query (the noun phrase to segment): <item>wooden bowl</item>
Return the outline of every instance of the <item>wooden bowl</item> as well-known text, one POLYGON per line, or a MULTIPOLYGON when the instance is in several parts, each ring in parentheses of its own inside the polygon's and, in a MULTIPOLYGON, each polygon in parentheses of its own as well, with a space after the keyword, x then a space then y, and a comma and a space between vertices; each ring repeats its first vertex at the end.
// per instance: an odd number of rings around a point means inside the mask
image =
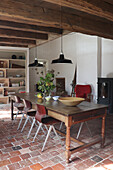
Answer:
POLYGON ((75 97, 60 97, 62 98, 57 99, 65 105, 68 106, 75 106, 79 104, 86 99, 83 98, 75 97))

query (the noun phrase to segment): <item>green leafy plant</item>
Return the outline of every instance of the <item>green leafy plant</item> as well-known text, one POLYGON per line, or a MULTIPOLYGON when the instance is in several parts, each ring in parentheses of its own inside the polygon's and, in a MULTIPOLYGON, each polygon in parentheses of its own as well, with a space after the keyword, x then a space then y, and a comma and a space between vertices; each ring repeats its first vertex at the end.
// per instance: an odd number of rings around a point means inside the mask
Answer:
POLYGON ((54 90, 55 86, 53 82, 54 80, 54 70, 51 70, 50 72, 49 70, 45 76, 45 79, 44 77, 40 77, 40 80, 37 82, 39 91, 45 95, 50 95, 50 92, 54 90))

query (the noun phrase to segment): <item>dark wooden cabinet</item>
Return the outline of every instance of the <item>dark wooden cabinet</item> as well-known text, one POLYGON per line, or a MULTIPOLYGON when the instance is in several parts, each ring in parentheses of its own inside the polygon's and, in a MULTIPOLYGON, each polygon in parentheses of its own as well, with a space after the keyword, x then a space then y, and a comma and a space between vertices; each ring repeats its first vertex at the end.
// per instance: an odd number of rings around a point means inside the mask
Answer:
POLYGON ((109 106, 108 109, 108 113, 112 113, 113 115, 113 78, 98 78, 98 97, 97 102, 100 104, 104 104, 109 106))

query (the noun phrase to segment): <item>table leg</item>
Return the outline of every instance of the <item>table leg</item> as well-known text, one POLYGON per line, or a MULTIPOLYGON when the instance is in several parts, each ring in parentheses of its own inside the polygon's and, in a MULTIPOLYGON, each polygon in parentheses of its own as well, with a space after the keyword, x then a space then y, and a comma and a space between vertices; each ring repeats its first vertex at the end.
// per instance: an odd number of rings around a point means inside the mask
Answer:
POLYGON ((105 117, 107 116, 103 116, 102 119, 102 135, 101 133, 102 137, 101 147, 104 147, 105 139, 105 117))
POLYGON ((14 117, 13 110, 13 100, 11 100, 11 120, 13 120, 13 115, 14 117))
POLYGON ((71 155, 70 152, 70 127, 67 127, 66 134, 66 162, 69 163, 69 159, 71 155))

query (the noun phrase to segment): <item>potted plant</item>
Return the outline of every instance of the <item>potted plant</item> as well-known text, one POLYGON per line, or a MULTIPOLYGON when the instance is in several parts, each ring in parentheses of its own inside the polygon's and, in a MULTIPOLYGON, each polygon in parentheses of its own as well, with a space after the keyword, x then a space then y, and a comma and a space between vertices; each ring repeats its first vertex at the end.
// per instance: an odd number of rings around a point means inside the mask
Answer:
POLYGON ((55 87, 54 82, 53 84, 54 78, 54 70, 51 70, 50 72, 49 70, 45 76, 45 79, 44 77, 40 77, 40 80, 37 82, 38 86, 38 90, 42 93, 44 98, 47 96, 50 96, 51 91, 53 91, 55 87))

